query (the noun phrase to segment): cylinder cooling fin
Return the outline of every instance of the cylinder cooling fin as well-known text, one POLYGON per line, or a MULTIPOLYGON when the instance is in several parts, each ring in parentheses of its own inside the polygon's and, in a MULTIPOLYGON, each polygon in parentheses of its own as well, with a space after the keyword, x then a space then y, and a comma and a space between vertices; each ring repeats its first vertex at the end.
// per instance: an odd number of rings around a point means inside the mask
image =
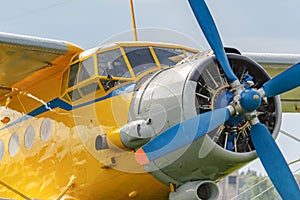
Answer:
MULTIPOLYGON (((216 58, 212 55, 212 59, 199 66, 197 70, 191 75, 191 79, 197 82, 197 85, 195 93, 195 103, 197 114, 199 114, 210 111, 214 109, 225 107, 233 100, 233 93, 225 77, 224 72, 221 66, 217 64, 216 58)), ((227 122, 208 134, 211 139, 217 144, 226 150, 239 153, 248 152, 255 150, 249 134, 251 129, 250 123, 245 120, 242 115, 237 115, 239 116, 232 117, 227 122)), ((248 58, 235 54, 228 54, 229 61, 234 72, 244 87, 250 87, 256 89, 260 88, 263 84, 265 82, 270 79, 269 75, 265 72, 263 68, 248 58)), ((280 101, 278 97, 273 97, 271 98, 265 98, 258 110, 259 118, 261 122, 265 124, 275 138, 277 135, 280 124, 280 112, 277 111, 281 109, 280 101)))

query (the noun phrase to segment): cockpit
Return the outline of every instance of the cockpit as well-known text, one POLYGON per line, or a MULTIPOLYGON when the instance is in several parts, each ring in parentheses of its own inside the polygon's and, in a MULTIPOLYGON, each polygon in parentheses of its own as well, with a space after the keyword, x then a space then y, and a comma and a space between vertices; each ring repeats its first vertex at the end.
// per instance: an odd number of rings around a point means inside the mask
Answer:
POLYGON ((91 49, 81 53, 81 54, 74 58, 69 69, 64 72, 62 89, 63 99, 69 102, 74 102, 94 93, 104 94, 110 91, 114 88, 118 87, 130 82, 133 82, 150 73, 165 67, 173 66, 183 59, 199 51, 190 48, 179 46, 166 44, 152 43, 135 42, 133 43, 116 43, 91 49))

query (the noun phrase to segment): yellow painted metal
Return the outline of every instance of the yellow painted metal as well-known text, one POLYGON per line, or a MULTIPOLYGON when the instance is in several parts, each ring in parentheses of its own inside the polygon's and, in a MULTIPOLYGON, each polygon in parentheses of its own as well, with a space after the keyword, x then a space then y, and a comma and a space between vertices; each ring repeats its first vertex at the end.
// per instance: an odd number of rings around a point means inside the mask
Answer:
POLYGON ((176 190, 176 186, 172 183, 169 184, 170 190, 170 192, 175 192, 176 190))
POLYGON ((132 77, 135 78, 135 74, 134 73, 131 65, 129 61, 127 55, 126 57, 126 53, 125 50, 121 47, 120 46, 120 50, 125 62, 128 67, 129 70, 132 77))
MULTIPOLYGON (((99 81, 99 77, 93 77, 71 88, 66 89, 68 70, 72 59, 79 50, 70 45, 70 51, 65 55, 58 57, 53 63, 52 67, 38 71, 16 83, 11 87, 15 88, 6 96, 1 98, 2 105, 7 105, 7 109, 3 107, 0 113, 0 140, 4 145, 4 154, 0 162, 0 171, 2 175, 0 180, 30 198, 47 199, 63 198, 68 199, 121 199, 132 198, 140 200, 153 199, 167 199, 169 188, 158 181, 145 171, 135 160, 133 151, 125 148, 121 142, 119 130, 128 120, 128 114, 133 93, 126 93, 96 101, 110 94, 113 90, 135 81, 142 76, 132 78, 110 90, 105 92, 99 81), (75 102, 62 98, 72 89, 86 85, 92 82, 97 82, 102 87, 93 93, 85 96, 75 102), (26 131, 29 126, 33 126, 35 133, 32 148, 25 148, 26 131), (96 150, 95 144, 98 136, 106 136, 109 149, 96 150), (9 155, 9 141, 15 132, 19 139, 11 148, 18 147, 16 155, 9 155), (29 119, 24 115, 38 108, 45 110, 38 115, 29 119), (63 106, 50 109, 48 103, 55 99, 60 101, 63 106), (48 121, 47 132, 41 127, 48 121), (75 106, 72 110, 64 108, 67 103, 70 107, 75 106), (7 127, 7 118, 11 124, 7 127), (76 177, 71 182, 69 177, 76 177), (48 139, 46 133, 50 134, 48 139)), ((16 199, 21 199, 18 195, 4 186, 0 186, 0 197, 16 199)), ((143 43, 130 44, 120 43, 117 48, 127 46, 143 46, 147 45, 165 47, 170 45, 143 43)), ((95 51, 91 56, 97 56, 95 51)))
POLYGON ((57 200, 58 200, 62 199, 63 195, 64 197, 68 191, 75 186, 75 182, 76 178, 77 177, 73 176, 71 177, 69 182, 66 186, 61 192, 56 199, 57 200))
POLYGON ((123 149, 127 151, 131 151, 131 150, 125 147, 122 142, 120 136, 120 129, 115 129, 117 130, 108 131, 107 135, 106 133, 108 139, 111 143, 115 145, 119 148, 123 149))
POLYGON ((151 53, 155 62, 158 66, 160 69, 161 67, 161 65, 157 57, 153 48, 151 47, 149 47, 151 53))

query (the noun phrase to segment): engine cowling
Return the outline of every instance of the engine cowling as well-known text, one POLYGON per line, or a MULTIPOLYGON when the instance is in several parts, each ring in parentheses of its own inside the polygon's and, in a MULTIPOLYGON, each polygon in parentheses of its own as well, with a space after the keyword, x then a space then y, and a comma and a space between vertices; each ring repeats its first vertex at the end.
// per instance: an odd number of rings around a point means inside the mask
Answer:
MULTIPOLYGON (((141 79, 137 84, 131 105, 128 124, 121 129, 121 137, 124 145, 135 150, 156 136, 173 126, 187 119, 208 111, 226 106, 234 99, 229 85, 222 69, 219 65, 214 55, 209 51, 192 56, 177 64, 176 66, 164 69, 141 79)), ((158 179, 166 184, 173 183, 177 186, 181 185, 192 180, 207 180, 218 181, 229 173, 251 161, 257 157, 253 144, 249 135, 250 131, 250 124, 240 116, 238 117, 233 117, 224 124, 215 129, 203 137, 184 147, 163 157, 156 160, 145 166, 145 169, 158 179)), ((244 87, 259 88, 270 78, 263 68, 253 61, 248 58, 238 54, 227 54, 234 72, 244 87)), ((264 99, 262 104, 258 109, 260 121, 266 125, 274 138, 276 138, 279 131, 281 120, 281 106, 279 97, 264 99)))

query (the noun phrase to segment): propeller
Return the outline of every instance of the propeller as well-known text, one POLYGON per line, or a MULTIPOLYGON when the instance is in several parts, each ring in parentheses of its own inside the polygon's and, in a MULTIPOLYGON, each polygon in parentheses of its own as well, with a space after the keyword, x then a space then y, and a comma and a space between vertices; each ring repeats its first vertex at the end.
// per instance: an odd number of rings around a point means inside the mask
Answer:
POLYGON ((253 143, 256 149, 256 151, 261 161, 273 184, 282 198, 282 199, 295 200, 300 198, 300 194, 298 186, 290 169, 281 152, 275 142, 269 131, 263 123, 257 123, 251 127, 250 135, 253 143))
POLYGON ((254 146, 261 161, 276 189, 283 199, 291 200, 300 198, 300 191, 292 173, 289 168, 287 163, 266 126, 259 121, 256 110, 261 104, 262 98, 267 97, 272 97, 292 89, 296 87, 300 86, 300 79, 298 78, 300 74, 300 63, 297 64, 265 83, 258 91, 250 88, 237 87, 241 85, 231 68, 216 26, 208 8, 204 0, 189 0, 190 5, 201 28, 215 54, 217 59, 222 67, 231 86, 235 90, 234 94, 239 97, 237 102, 224 108, 213 110, 184 121, 165 131, 136 151, 136 159, 139 163, 144 165, 161 157, 179 149, 184 146, 198 139, 228 120, 231 115, 242 113, 246 119, 250 122, 251 126, 250 136, 254 146))
MULTIPOLYGON (((276 189, 283 199, 300 199, 300 191, 293 175, 289 168, 287 163, 266 126, 258 121, 257 115, 255 118, 250 120, 252 126, 251 128, 250 135, 258 155, 276 189)), ((240 102, 243 109, 256 115, 254 111, 258 108, 263 97, 272 97, 297 87, 300 86, 300 80, 298 75, 300 75, 300 65, 299 63, 265 83, 259 92, 253 91, 249 92, 245 89, 241 93, 241 98, 240 102)), ((189 0, 190 5, 201 28, 225 73, 229 83, 233 83, 236 79, 227 59, 222 43, 213 19, 207 6, 204 0, 189 0)))
POLYGON ((205 36, 216 56, 225 73, 229 83, 232 83, 238 81, 238 79, 231 69, 230 65, 223 46, 221 39, 216 26, 208 8, 206 4, 203 0, 189 0, 189 2, 197 20, 205 36))
POLYGON ((265 94, 266 97, 270 97, 275 96, 300 86, 300 79, 298 75, 300 74, 300 63, 297 63, 297 64, 291 67, 285 71, 275 77, 267 82, 263 84, 263 90, 265 94))

